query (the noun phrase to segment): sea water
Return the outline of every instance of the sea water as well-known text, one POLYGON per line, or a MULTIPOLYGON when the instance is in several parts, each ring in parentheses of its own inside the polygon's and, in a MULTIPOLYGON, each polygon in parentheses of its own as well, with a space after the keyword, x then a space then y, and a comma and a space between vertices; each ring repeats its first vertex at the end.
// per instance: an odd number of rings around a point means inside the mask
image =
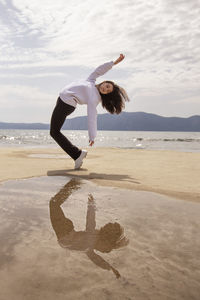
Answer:
MULTIPOLYGON (((156 150, 172 150, 188 152, 200 152, 200 132, 177 132, 131 131, 99 131, 95 140, 95 147, 113 147, 122 148, 156 150)), ((57 145, 53 139, 49 136, 49 130, 6 130, 0 129, 0 147, 57 147, 57 145)), ((88 144, 88 132, 84 130, 64 130, 63 133, 71 142, 80 147, 86 147, 88 144)))

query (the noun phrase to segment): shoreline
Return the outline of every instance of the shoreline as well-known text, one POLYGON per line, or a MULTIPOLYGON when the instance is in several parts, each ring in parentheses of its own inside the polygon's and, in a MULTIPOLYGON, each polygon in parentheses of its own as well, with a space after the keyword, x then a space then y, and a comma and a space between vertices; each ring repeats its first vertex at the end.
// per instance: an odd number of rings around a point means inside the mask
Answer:
POLYGON ((0 161, 1 165, 0 178, 0 182, 11 180, 43 176, 61 176, 76 177, 91 181, 101 186, 108 186, 125 189, 152 192, 169 196, 189 201, 200 202, 200 184, 198 178, 200 178, 200 168, 199 164, 200 158, 200 153, 190 152, 180 152, 172 150, 154 150, 107 148, 89 148, 87 157, 84 161, 83 167, 79 170, 73 170, 74 164, 73 160, 69 157, 59 148, 6 148, 0 148, 0 161))

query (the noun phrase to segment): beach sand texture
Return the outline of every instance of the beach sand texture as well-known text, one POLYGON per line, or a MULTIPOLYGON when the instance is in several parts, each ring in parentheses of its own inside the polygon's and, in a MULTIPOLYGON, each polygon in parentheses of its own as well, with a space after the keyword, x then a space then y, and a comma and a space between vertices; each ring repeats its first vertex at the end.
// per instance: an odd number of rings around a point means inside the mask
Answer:
POLYGON ((19 178, 24 178, 47 175, 70 176, 76 177, 91 181, 102 186, 110 186, 138 190, 151 191, 175 197, 189 201, 200 201, 200 153, 191 153, 171 151, 161 151, 141 150, 127 149, 105 148, 91 148, 81 170, 73 170, 74 166, 73 160, 66 156, 62 150, 57 149, 46 149, 0 148, 0 163, 1 167, 0 174, 0 181, 19 178))
MULTIPOLYGON (((74 299, 151 300, 199 300, 200 290, 200 268, 199 251, 200 247, 199 172, 199 153, 181 153, 170 151, 152 151, 121 149, 91 149, 81 171, 73 171, 73 161, 64 157, 63 152, 56 149, 39 149, 1 148, 0 220, 1 224, 0 235, 1 244, 0 257, 0 299, 33 300, 47 299, 54 300, 74 299), (97 230, 109 223, 118 223, 123 230, 123 234, 115 246, 106 243, 106 239, 99 239, 98 247, 94 248, 94 235, 90 231, 95 224, 97 230), (66 225, 61 227, 54 222, 61 213, 58 207, 61 207, 63 214, 67 218, 66 225), (75 235, 65 231, 72 223, 79 239, 75 240, 75 235), (58 243, 56 233, 67 237, 62 244, 58 243), (77 188, 71 188, 73 181, 77 188), (90 235, 84 235, 87 230, 90 235)), ((109 225, 106 234, 110 242, 116 237, 116 232, 109 225)))

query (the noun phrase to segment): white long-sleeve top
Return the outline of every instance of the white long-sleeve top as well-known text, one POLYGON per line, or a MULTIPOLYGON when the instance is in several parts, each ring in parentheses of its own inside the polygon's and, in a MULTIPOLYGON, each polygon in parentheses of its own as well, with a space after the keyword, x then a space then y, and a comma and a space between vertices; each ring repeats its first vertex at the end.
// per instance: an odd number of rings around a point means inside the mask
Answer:
POLYGON ((72 106, 76 107, 77 103, 82 105, 87 103, 88 124, 89 141, 94 141, 97 131, 97 111, 96 106, 100 103, 101 99, 100 93, 95 85, 96 78, 103 75, 111 69, 114 63, 112 61, 103 64, 98 67, 91 73, 89 77, 85 80, 74 82, 64 87, 61 91, 59 95, 62 101, 72 106))

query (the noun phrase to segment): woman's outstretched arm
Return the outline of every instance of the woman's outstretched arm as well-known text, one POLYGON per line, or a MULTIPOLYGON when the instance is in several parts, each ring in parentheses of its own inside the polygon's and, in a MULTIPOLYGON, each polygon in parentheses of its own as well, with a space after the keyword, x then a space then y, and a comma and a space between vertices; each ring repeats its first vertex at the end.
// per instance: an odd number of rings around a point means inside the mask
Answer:
POLYGON ((103 269, 108 270, 113 270, 111 271, 115 274, 116 278, 122 277, 121 276, 118 270, 113 267, 99 255, 94 252, 94 250, 90 249, 86 252, 86 254, 91 261, 95 264, 103 269))
POLYGON ((125 55, 121 54, 120 55, 115 61, 111 61, 103 64, 104 65, 101 65, 94 70, 87 79, 87 81, 95 82, 98 76, 99 77, 103 75, 109 71, 112 67, 112 66, 117 64, 122 61, 125 57, 125 55))
MULTIPOLYGON (((112 68, 112 66, 117 64, 124 60, 125 56, 124 54, 120 54, 118 58, 114 61, 109 62, 102 65, 95 69, 95 71, 91 74, 90 75, 87 80, 95 82, 97 77, 104 75, 107 72, 112 68)), ((88 107, 88 114, 92 116, 90 119, 93 120, 93 124, 91 123, 89 123, 89 124, 91 128, 89 131, 90 132, 95 132, 95 137, 96 135, 96 126, 97 119, 96 121, 97 115, 97 113, 95 113, 96 109, 96 107, 88 107)), ((89 146, 93 146, 94 142, 94 138, 90 136, 89 141, 89 146)), ((125 94, 125 91, 124 92, 125 94)))
POLYGON ((93 197, 92 194, 89 194, 88 197, 88 205, 87 209, 86 224, 86 231, 89 232, 94 232, 96 226, 95 215, 95 202, 93 197))
POLYGON ((125 55, 121 54, 120 55, 118 58, 118 59, 115 60, 113 64, 115 65, 121 62, 125 57, 125 55))

